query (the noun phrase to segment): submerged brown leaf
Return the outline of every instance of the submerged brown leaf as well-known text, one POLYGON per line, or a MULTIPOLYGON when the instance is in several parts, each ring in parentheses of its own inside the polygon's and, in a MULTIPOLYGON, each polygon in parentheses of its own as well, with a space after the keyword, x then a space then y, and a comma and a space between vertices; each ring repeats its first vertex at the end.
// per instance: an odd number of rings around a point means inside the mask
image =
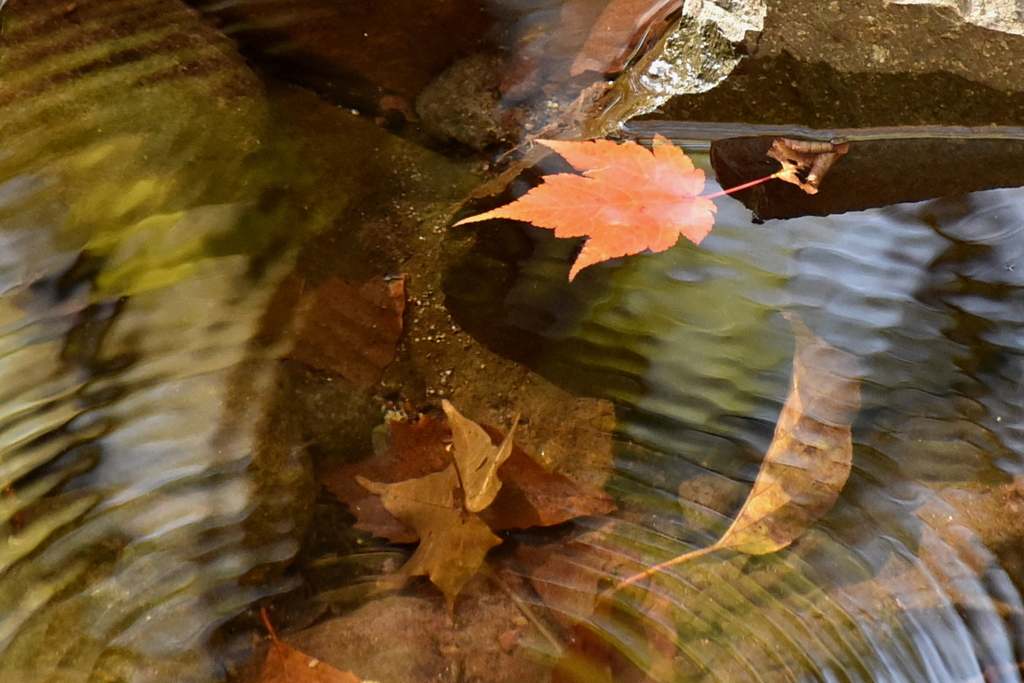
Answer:
POLYGON ((442 404, 452 430, 454 457, 458 475, 462 485, 465 509, 471 512, 478 512, 489 506, 494 501, 502 484, 497 475, 498 468, 508 459, 512 452, 512 443, 519 419, 518 414, 513 421, 513 425, 499 447, 495 447, 486 431, 479 425, 461 415, 449 401, 443 399, 442 404))
MULTIPOLYGON (((396 483, 376 483, 357 473, 348 474, 367 491, 380 497, 379 502, 388 514, 377 514, 373 499, 359 499, 350 490, 341 499, 352 507, 363 527, 395 540, 420 541, 419 547, 397 576, 402 581, 412 576, 425 575, 445 594, 451 611, 456 596, 480 568, 489 549, 501 542, 491 529, 559 523, 580 515, 606 513, 615 507, 604 493, 588 492, 561 475, 546 472, 519 449, 512 447, 515 424, 504 438, 493 439, 484 428, 461 415, 449 402, 443 401, 452 431, 452 454, 446 453, 441 426, 423 415, 416 425, 393 431, 393 439, 405 442, 411 433, 420 439, 405 443, 397 458, 384 458, 387 467, 367 468, 364 473, 393 474, 396 470, 412 477, 396 483), (422 467, 433 468, 446 459, 450 463, 442 470, 422 474, 422 467), (402 458, 413 453, 416 462, 408 463, 402 458), (399 523, 396 528, 387 519, 393 516, 399 523), (504 486, 498 476, 508 476, 504 486)), ((336 493, 344 488, 331 487, 336 493)))
POLYGON ((359 285, 353 285, 333 276, 320 285, 310 299, 300 306, 298 336, 289 357, 315 368, 336 373, 360 388, 370 388, 378 382, 383 371, 395 357, 397 342, 402 332, 402 317, 405 304, 404 275, 393 279, 378 277, 359 285))
POLYGON ((681 680, 674 661, 678 649, 674 629, 659 627, 658 623, 672 623, 666 612, 672 603, 650 592, 644 595, 637 609, 646 618, 637 621, 633 609, 622 610, 620 604, 600 598, 600 585, 637 560, 635 549, 620 542, 624 537, 614 524, 604 524, 556 544, 531 546, 523 544, 516 548, 514 557, 553 618, 570 635, 552 673, 552 683, 649 683, 681 680), (622 647, 622 639, 631 643, 628 654, 622 647))
POLYGON ((825 175, 838 158, 849 151, 849 143, 836 143, 817 141, 796 140, 781 138, 775 140, 766 155, 782 163, 783 169, 778 178, 799 187, 808 194, 816 194, 825 175), (807 169, 806 175, 802 180, 799 173, 807 169))
POLYGON ((256 683, 362 683, 362 679, 352 673, 343 671, 316 659, 292 647, 278 638, 271 625, 266 611, 262 609, 261 613, 265 625, 273 641, 256 683))
MULTIPOLYGON (((607 493, 585 487, 560 473, 547 470, 519 447, 513 447, 513 453, 500 469, 499 474, 504 483, 493 504, 481 513, 482 518, 495 530, 514 529, 524 529, 541 526, 553 526, 583 516, 608 514, 616 509, 613 499, 607 493)), ((494 441, 501 440, 500 432, 487 428, 494 441)))
POLYGON ((855 357, 831 346, 811 332, 795 314, 787 314, 797 337, 790 391, 776 427, 775 434, 749 496, 730 527, 717 543, 657 565, 618 584, 619 588, 653 575, 666 568, 719 549, 729 549, 748 554, 767 554, 788 546, 833 505, 848 478, 852 460, 851 423, 860 407, 860 384, 855 357))
POLYGON ((450 430, 443 422, 422 414, 416 421, 390 420, 383 426, 384 437, 378 441, 387 447, 379 448, 373 458, 354 463, 349 463, 317 471, 315 476, 335 498, 346 505, 357 518, 356 528, 396 543, 413 543, 419 540, 418 534, 389 513, 382 503, 380 497, 371 493, 357 483, 357 477, 363 477, 371 481, 390 483, 421 477, 442 470, 452 463, 452 455, 445 447, 450 443, 450 430))
POLYGON ((357 476, 360 484, 373 493, 380 495, 386 509, 401 521, 416 530, 421 540, 417 550, 399 572, 402 577, 425 575, 445 594, 451 611, 456 596, 480 568, 489 549, 502 542, 476 514, 463 509, 461 487, 456 465, 452 464, 442 471, 418 478, 391 484, 374 483, 357 476))

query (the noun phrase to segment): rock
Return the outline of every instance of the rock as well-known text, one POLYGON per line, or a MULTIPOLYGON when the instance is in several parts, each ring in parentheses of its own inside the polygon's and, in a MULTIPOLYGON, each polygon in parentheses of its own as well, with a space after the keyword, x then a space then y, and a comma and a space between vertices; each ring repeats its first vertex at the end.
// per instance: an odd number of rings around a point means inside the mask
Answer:
POLYGON ((503 64, 499 57, 492 54, 479 53, 455 63, 428 85, 417 99, 416 110, 428 132, 443 140, 455 140, 480 151, 503 140, 514 140, 517 127, 515 110, 501 110, 499 89, 503 64))

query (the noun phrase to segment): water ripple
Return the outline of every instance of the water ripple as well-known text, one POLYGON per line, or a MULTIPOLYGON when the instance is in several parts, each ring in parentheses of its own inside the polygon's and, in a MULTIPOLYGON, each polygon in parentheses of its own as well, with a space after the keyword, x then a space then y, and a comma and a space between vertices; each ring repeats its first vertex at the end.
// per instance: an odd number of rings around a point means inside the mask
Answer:
MULTIPOLYGON (((463 272, 449 277, 448 303, 464 328, 502 353, 521 359, 558 383, 617 401, 621 442, 616 475, 609 484, 631 520, 599 520, 579 531, 565 550, 572 563, 558 581, 559 592, 585 594, 597 584, 607 587, 641 569, 712 543, 723 533, 754 477, 786 394, 792 350, 788 329, 778 321, 779 310, 797 310, 814 332, 859 359, 865 404, 855 426, 854 472, 835 508, 788 549, 771 556, 746 557, 723 551, 671 567, 642 587, 631 587, 593 614, 574 612, 591 633, 658 680, 715 681, 1020 681, 1024 638, 1020 566, 1008 565, 1021 538, 1013 513, 1024 459, 1020 378, 1024 377, 1024 264, 1024 189, 1010 188, 826 217, 808 217, 754 225, 740 205, 722 199, 715 230, 699 249, 684 243, 662 254, 635 256, 585 270, 571 286, 564 280, 571 254, 541 233, 526 231, 535 247, 509 256, 517 275, 496 301, 469 300, 460 289, 472 280, 463 272), (544 310, 544 326, 522 325, 544 310), (1005 508, 1005 520, 990 515, 1005 508)), ((550 576, 530 576, 545 605, 558 598, 545 586, 550 576)))
POLYGON ((278 349, 254 342, 269 300, 287 269, 282 259, 254 263, 267 222, 253 209, 259 188, 240 172, 264 133, 267 116, 261 85, 227 43, 180 3, 162 0, 14 1, 4 6, 4 42, 0 49, 6 76, 0 84, 0 418, 0 679, 7 681, 210 681, 223 672, 209 645, 212 631, 273 586, 246 586, 242 580, 255 566, 287 559, 297 547, 285 528, 252 538, 254 510, 294 503, 269 496, 251 464, 260 452, 260 423, 272 386, 278 349), (242 249, 232 249, 225 237, 246 235, 242 249))

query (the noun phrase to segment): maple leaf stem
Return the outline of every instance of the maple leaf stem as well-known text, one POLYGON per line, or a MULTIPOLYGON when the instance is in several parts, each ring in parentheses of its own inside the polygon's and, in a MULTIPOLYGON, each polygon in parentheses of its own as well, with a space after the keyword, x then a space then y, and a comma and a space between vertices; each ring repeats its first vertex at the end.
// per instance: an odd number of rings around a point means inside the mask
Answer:
POLYGON ((779 177, 784 173, 781 170, 768 176, 741 184, 737 186, 707 195, 703 195, 704 198, 709 199, 713 199, 746 189, 779 177))

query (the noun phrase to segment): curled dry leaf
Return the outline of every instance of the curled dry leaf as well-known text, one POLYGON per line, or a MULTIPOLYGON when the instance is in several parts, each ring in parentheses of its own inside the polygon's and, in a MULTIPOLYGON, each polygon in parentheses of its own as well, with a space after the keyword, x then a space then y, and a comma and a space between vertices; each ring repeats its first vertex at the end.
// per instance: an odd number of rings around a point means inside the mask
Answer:
POLYGON ((514 435, 519 421, 518 414, 513 421, 513 425, 499 447, 495 447, 486 431, 479 425, 461 415, 449 401, 443 399, 442 406, 447 416, 452 433, 455 464, 462 486, 465 508, 471 512, 479 512, 491 505, 503 484, 497 474, 499 468, 511 455, 514 435))
POLYGON ((783 171, 775 176, 798 187, 808 194, 816 194, 825 175, 838 158, 849 151, 849 142, 838 143, 798 140, 781 138, 774 141, 766 155, 782 163, 783 171), (806 175, 802 180, 799 173, 807 169, 806 175))
POLYGON ((829 345, 810 331, 795 314, 787 314, 797 337, 790 391, 776 427, 775 434, 749 496, 730 527, 716 543, 657 565, 618 584, 620 588, 655 574, 666 568, 720 549, 728 549, 749 554, 766 554, 785 548, 833 506, 849 475, 852 461, 851 423, 860 407, 860 381, 855 357, 829 345))
POLYGON ((705 185, 704 171, 696 168, 685 152, 657 134, 651 151, 633 142, 618 144, 610 140, 578 141, 535 140, 564 157, 581 175, 566 173, 545 176, 545 182, 510 204, 458 221, 457 225, 497 218, 526 221, 543 228, 552 229, 558 237, 588 237, 569 274, 570 281, 585 267, 613 258, 646 251, 661 252, 673 246, 681 235, 699 244, 712 228, 716 207, 710 199, 698 196, 705 185))

